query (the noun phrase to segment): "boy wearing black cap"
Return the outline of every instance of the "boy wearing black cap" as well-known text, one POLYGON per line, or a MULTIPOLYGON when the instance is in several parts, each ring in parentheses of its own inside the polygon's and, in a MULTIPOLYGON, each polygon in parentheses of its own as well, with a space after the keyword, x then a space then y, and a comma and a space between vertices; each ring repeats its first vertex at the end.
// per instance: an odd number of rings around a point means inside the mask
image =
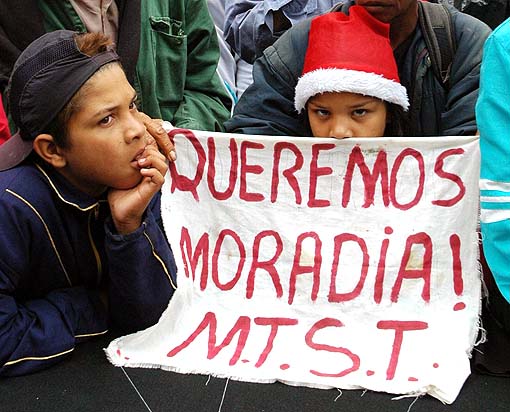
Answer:
POLYGON ((176 268, 172 252, 160 227, 159 194, 167 167, 164 157, 150 141, 135 105, 136 95, 122 71, 117 54, 109 49, 109 39, 101 34, 77 35, 73 32, 63 30, 46 34, 29 45, 16 62, 9 84, 9 105, 18 133, 0 147, 0 320, 0 375, 18 375, 44 368, 58 361, 74 349, 75 344, 86 338, 106 332, 110 321, 125 332, 133 331, 153 325, 166 307, 175 287, 176 268))

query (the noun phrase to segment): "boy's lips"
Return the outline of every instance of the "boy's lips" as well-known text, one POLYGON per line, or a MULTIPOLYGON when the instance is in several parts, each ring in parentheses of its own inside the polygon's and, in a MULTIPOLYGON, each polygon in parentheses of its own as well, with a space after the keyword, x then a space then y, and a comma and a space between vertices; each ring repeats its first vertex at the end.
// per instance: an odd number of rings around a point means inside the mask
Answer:
POLYGON ((144 147, 137 152, 136 153, 131 162, 131 165, 135 168, 140 169, 140 167, 138 164, 139 159, 142 157, 145 151, 145 147, 144 147))
POLYGON ((145 146, 144 148, 140 149, 135 155, 132 161, 138 161, 143 154, 145 150, 145 146))

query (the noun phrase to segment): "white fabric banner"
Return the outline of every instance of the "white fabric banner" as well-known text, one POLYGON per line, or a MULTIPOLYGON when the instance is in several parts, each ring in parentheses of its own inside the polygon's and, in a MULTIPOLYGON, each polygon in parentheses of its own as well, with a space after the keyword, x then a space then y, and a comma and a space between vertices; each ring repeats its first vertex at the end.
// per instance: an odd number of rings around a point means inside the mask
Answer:
POLYGON ((178 288, 158 324, 146 330, 114 340, 106 350, 109 360, 117 366, 161 368, 183 373, 199 373, 253 382, 280 382, 319 388, 367 389, 405 395, 429 394, 449 404, 454 401, 470 371, 469 357, 477 336, 481 291, 477 238, 479 158, 478 137, 464 137, 325 139, 236 135, 181 130, 172 130, 178 155, 163 187, 162 206, 163 223, 178 264, 178 288))

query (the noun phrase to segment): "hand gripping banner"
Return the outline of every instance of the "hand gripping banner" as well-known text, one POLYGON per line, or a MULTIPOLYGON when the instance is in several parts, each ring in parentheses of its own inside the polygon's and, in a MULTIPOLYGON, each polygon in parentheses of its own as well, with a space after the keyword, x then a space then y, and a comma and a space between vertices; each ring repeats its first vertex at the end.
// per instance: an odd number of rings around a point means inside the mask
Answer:
POLYGON ((481 290, 477 228, 478 208, 479 147, 477 137, 386 138, 330 139, 234 135, 176 129, 172 131, 179 159, 171 166, 162 193, 162 222, 178 263, 178 288, 158 324, 146 330, 114 340, 107 349, 108 359, 117 366, 160 368, 183 373, 196 373, 252 382, 276 382, 320 388, 367 389, 405 395, 429 394, 444 402, 453 403, 470 371, 469 357, 478 333, 481 290))

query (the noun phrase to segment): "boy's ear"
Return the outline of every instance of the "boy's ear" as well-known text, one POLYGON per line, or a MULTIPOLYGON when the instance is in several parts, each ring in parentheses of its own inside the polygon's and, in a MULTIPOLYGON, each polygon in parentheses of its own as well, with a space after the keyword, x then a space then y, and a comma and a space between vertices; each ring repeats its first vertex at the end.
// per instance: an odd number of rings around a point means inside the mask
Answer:
POLYGON ((51 165, 56 168, 63 168, 67 163, 66 159, 61 148, 56 144, 52 135, 48 134, 39 134, 35 139, 33 145, 33 150, 44 160, 51 165))

